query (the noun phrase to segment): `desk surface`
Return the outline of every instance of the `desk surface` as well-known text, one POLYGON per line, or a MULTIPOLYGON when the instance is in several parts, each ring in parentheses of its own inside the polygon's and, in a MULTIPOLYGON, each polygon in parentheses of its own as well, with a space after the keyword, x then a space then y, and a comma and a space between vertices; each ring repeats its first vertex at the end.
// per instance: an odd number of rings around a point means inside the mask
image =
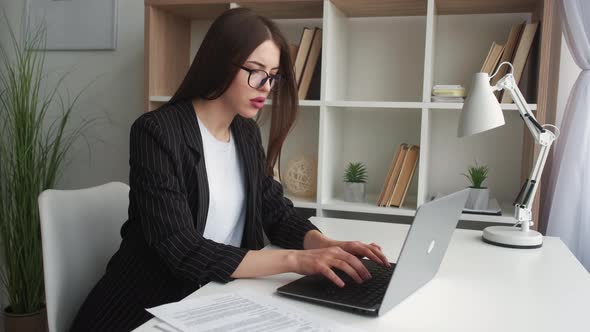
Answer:
MULTIPOLYGON (((359 329, 369 331, 391 331, 395 328, 403 330, 439 331, 443 330, 510 331, 586 331, 590 329, 587 316, 590 305, 590 275, 575 258, 559 238, 545 237, 543 248, 531 250, 507 249, 486 244, 481 241, 481 231, 461 230, 457 229, 454 233, 451 243, 438 273, 433 280, 382 317, 370 318, 282 297, 275 294, 275 289, 301 276, 289 273, 254 279, 242 279, 223 284, 212 282, 186 298, 192 298, 204 295, 248 289, 261 294, 269 294, 299 308, 359 329)), ((396 261, 408 229, 407 225, 315 217, 311 219, 323 233, 335 239, 374 242, 381 245, 390 261, 396 261)), ((135 331, 158 331, 154 328, 155 320, 150 320, 135 331)))

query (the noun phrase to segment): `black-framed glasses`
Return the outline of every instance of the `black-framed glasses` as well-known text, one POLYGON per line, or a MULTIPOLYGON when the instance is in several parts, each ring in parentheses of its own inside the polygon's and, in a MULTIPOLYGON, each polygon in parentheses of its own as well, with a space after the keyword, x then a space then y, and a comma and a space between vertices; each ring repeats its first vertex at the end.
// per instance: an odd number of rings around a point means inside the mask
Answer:
POLYGON ((268 81, 270 85, 270 89, 272 90, 279 86, 280 81, 282 77, 280 74, 272 75, 263 70, 257 69, 251 69, 244 66, 237 66, 249 73, 248 82, 249 86, 255 89, 259 89, 263 87, 266 83, 268 81))

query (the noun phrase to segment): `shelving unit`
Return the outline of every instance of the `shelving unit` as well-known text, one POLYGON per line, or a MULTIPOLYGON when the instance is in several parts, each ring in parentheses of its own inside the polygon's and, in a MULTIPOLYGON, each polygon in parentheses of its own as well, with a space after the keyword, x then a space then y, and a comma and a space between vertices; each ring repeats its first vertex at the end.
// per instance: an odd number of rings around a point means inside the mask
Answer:
MULTIPOLYGON (((152 110, 168 100, 180 84, 212 20, 226 9, 242 6, 251 8, 275 21, 291 43, 298 44, 303 26, 323 28, 321 100, 301 100, 299 119, 284 145, 281 165, 283 175, 290 159, 305 154, 318 160, 317 196, 312 199, 300 199, 285 192, 297 207, 316 210, 317 215, 333 211, 409 217, 435 192, 447 193, 464 188, 468 184, 461 175, 473 161, 490 166, 491 172, 487 184, 503 208, 503 216, 462 215, 462 220, 512 224, 513 209, 510 204, 528 173, 533 150, 514 104, 502 104, 507 125, 492 132, 461 139, 455 136, 462 103, 430 103, 431 87, 435 84, 460 84, 470 88, 472 75, 479 70, 492 41, 504 42, 511 25, 527 20, 540 22, 539 41, 532 58, 530 70, 535 93, 527 99, 540 122, 554 117, 556 87, 546 83, 546 78, 554 74, 560 39, 555 37, 558 25, 554 12, 554 3, 549 0, 471 0, 402 0, 364 1, 349 0, 299 1, 292 0, 228 2, 217 0, 146 0, 146 110, 152 110), (375 204, 396 149, 402 142, 421 145, 419 165, 412 181, 405 204, 400 208, 383 208, 375 204), (365 161, 369 174, 367 203, 349 203, 342 200, 342 173, 349 161, 365 161)), ((265 142, 268 134, 268 125, 262 121, 261 129, 265 142)))
MULTIPOLYGON (((402 109, 412 108, 419 109, 425 108, 432 109, 438 109, 461 110, 463 106, 463 103, 431 102, 394 102, 372 101, 329 101, 327 102, 319 100, 299 100, 299 106, 302 107, 312 106, 343 107, 372 108, 386 108, 393 109, 397 108, 402 109)), ((155 103, 164 103, 170 100, 171 96, 150 96, 148 101, 155 103)), ((515 104, 501 104, 501 108, 504 110, 518 111, 515 104)), ((537 107, 537 104, 528 104, 532 111, 536 111, 537 107)), ((266 100, 264 104, 270 105, 273 100, 266 100)))

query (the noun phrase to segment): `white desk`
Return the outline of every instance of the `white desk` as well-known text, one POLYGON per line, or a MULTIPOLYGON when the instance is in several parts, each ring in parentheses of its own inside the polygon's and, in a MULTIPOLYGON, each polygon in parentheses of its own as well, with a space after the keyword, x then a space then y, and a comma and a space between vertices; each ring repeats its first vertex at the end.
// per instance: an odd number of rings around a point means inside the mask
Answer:
MULTIPOLYGON (((276 288, 301 276, 291 273, 256 279, 239 279, 226 284, 210 283, 187 298, 223 292, 231 292, 246 289, 262 294, 266 293, 308 311, 366 331, 416 331, 520 331, 590 331, 588 312, 590 305, 590 275, 575 258, 559 238, 546 237, 542 248, 533 250, 521 250, 496 247, 481 242, 481 231, 456 230, 438 274, 433 280, 385 315, 378 318, 365 317, 287 298, 274 294, 276 288)), ((327 235, 335 239, 374 242, 381 245, 390 261, 396 261, 408 229, 407 225, 313 217, 312 221, 327 235)), ((150 320, 135 331, 159 331, 154 328, 154 321, 150 320)))

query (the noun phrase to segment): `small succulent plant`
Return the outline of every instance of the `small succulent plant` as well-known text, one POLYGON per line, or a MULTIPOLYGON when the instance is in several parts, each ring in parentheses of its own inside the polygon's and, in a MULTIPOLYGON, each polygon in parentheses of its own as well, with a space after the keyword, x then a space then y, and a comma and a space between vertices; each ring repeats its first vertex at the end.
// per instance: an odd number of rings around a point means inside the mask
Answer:
POLYGON ((464 176, 467 177, 471 184, 471 188, 482 188, 482 184, 488 178, 489 168, 486 166, 479 166, 476 161, 474 166, 468 166, 468 174, 463 173, 464 176))
POLYGON ((350 162, 345 171, 344 177, 344 181, 350 183, 367 183, 367 173, 366 168, 364 164, 360 162, 356 163, 350 162))

